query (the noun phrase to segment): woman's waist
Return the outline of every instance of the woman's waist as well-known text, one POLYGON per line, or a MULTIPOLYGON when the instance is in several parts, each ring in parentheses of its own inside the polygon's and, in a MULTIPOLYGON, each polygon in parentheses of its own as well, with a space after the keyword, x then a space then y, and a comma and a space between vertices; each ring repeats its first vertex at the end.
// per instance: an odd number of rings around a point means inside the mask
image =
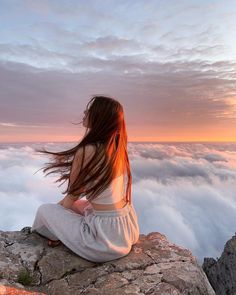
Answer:
POLYGON ((102 204, 94 203, 91 201, 90 203, 94 210, 99 211, 99 210, 103 211, 110 210, 120 209, 124 207, 127 203, 127 202, 124 198, 119 201, 115 203, 109 204, 102 204))

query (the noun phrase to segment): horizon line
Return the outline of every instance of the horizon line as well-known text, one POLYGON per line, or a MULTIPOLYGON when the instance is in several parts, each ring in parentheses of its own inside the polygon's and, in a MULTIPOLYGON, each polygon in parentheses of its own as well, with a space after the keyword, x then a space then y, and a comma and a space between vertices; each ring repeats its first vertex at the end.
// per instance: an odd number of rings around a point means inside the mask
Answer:
MULTIPOLYGON (((127 143, 236 143, 236 141, 204 141, 198 140, 200 141, 127 141, 127 143)), ((77 142, 78 144, 78 141, 20 141, 22 142, 18 141, 20 142, 0 142, 0 144, 14 144, 31 143, 73 143, 77 142)))

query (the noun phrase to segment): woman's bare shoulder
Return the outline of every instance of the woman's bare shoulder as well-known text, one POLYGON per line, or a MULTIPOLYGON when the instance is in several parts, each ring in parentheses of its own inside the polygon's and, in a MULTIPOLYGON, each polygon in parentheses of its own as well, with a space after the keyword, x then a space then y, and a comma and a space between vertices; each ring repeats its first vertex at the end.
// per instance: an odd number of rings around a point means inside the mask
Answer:
POLYGON ((96 150, 96 146, 92 144, 88 144, 83 147, 81 147, 76 151, 75 158, 79 160, 80 158, 81 160, 83 153, 83 151, 84 149, 85 159, 87 159, 91 157, 95 154, 96 150))

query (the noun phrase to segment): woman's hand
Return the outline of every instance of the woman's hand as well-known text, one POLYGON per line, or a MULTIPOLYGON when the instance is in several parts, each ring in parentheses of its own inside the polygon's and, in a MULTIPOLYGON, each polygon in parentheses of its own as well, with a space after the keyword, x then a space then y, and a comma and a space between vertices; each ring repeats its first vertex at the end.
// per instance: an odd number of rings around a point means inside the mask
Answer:
POLYGON ((90 204, 89 201, 82 199, 78 199, 80 200, 75 201, 71 208, 73 211, 82 215, 84 215, 84 208, 90 204))
POLYGON ((64 199, 63 199, 56 204, 59 204, 63 206, 64 199))
POLYGON ((72 207, 74 203, 77 199, 78 198, 74 198, 70 196, 72 195, 68 195, 65 197, 59 202, 57 203, 68 209, 72 209, 72 207))
POLYGON ((67 195, 66 197, 59 202, 57 203, 59 204, 66 208, 68 208, 79 214, 84 215, 84 208, 89 205, 89 201, 81 199, 75 200, 74 200, 67 195))

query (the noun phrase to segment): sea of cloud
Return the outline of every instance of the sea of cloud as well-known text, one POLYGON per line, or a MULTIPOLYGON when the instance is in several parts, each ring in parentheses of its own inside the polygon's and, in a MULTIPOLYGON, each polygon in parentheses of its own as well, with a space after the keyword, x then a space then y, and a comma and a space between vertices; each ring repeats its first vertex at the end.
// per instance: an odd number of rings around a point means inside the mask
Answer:
MULTIPOLYGON (((153 231, 161 232, 173 243, 191 250, 201 264, 204 257, 219 257, 224 247, 225 242, 235 234, 236 228, 236 143, 133 143, 129 142, 128 149, 133 180, 132 191, 133 204, 137 213, 141 233, 146 234, 153 231)), ((0 144, 0 230, 19 230, 25 226, 31 226, 33 222, 37 209, 42 203, 58 203, 63 197, 62 193, 66 188, 66 184, 55 183, 56 176, 50 175, 46 177, 41 170, 36 173, 48 161, 48 157, 36 154, 34 148, 45 148, 51 151, 60 151, 72 147, 74 143, 43 143, 35 144, 0 144)))

